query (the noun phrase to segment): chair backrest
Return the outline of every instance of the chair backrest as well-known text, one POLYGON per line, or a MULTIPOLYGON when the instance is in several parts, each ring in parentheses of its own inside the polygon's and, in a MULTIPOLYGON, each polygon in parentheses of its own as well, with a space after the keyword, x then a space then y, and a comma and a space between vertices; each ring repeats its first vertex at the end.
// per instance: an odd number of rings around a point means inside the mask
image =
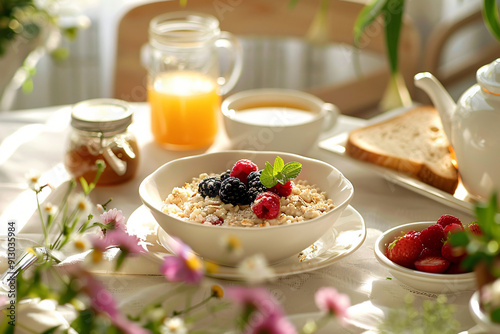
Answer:
MULTIPOLYGON (((321 0, 300 0, 294 8, 289 7, 290 0, 218 0, 214 1, 196 0, 188 0, 186 7, 181 7, 178 0, 149 3, 135 7, 125 14, 119 23, 114 80, 114 97, 130 101, 145 101, 147 74, 140 61, 140 48, 148 39, 148 24, 153 17, 166 12, 184 10, 196 11, 214 15, 220 22, 221 30, 228 31, 242 39, 246 58, 240 82, 233 91, 251 88, 287 86, 308 91, 329 102, 336 104, 343 113, 351 114, 364 109, 376 107, 380 100, 385 89, 389 76, 389 72, 385 56, 385 46, 383 24, 378 22, 374 23, 363 39, 360 47, 362 76, 356 74, 353 58, 353 26, 358 14, 364 5, 355 1, 331 0, 328 10, 328 18, 329 46, 311 45, 304 39, 320 7, 321 0), (265 80, 261 78, 255 78, 260 67, 263 76, 270 77, 269 71, 274 71, 276 76, 287 74, 284 80, 265 80), (296 69, 297 50, 301 50, 300 64, 304 67, 297 79, 291 76, 296 69), (273 64, 252 60, 263 50, 268 53, 260 56, 263 62, 276 58, 273 64), (341 72, 348 68, 349 76, 341 72), (252 69, 249 62, 253 62, 252 69), (273 58, 269 55, 274 52, 273 58)), ((401 69, 411 91, 419 55, 419 36, 416 29, 409 20, 405 18, 401 38, 400 49, 401 69)))
MULTIPOLYGON (((451 95, 459 96, 467 88, 476 81, 475 76, 476 72, 480 67, 489 63, 500 57, 500 43, 491 36, 484 25, 480 3, 472 3, 468 6, 464 6, 461 11, 438 24, 433 31, 428 40, 421 70, 432 73, 447 89, 458 90, 451 95)), ((416 96, 419 101, 427 103, 429 99, 425 93, 418 90, 416 96)))

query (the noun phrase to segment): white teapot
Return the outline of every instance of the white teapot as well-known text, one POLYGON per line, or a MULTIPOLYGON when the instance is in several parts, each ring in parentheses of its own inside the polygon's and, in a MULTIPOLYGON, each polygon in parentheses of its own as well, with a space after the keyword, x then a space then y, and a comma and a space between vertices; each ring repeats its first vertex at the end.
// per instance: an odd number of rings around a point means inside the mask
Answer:
POLYGON ((422 88, 430 97, 440 115, 444 130, 455 153, 460 177, 465 188, 474 200, 487 201, 494 191, 500 192, 500 58, 493 62, 480 68, 476 75, 477 83, 468 89, 460 98, 456 104, 438 80, 430 73, 420 73, 415 76, 415 86, 422 88))

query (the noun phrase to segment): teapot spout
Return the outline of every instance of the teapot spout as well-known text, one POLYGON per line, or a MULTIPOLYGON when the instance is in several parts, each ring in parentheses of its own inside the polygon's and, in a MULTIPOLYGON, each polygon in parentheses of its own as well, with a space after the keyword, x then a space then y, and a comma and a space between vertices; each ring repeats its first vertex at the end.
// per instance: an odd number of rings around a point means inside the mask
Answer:
POLYGON ((414 81, 416 86, 424 90, 429 96, 440 115, 441 121, 443 125, 443 128, 450 142, 451 142, 451 124, 452 116, 455 110, 456 106, 455 102, 442 85, 431 73, 427 72, 415 74, 414 81))

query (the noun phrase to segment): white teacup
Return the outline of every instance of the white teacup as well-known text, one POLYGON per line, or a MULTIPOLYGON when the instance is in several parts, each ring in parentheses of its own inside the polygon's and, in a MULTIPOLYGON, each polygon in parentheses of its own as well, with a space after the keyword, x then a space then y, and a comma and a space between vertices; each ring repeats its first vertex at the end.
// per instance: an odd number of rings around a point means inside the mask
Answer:
POLYGON ((299 154, 306 154, 314 145, 322 132, 331 129, 336 123, 339 111, 335 105, 327 103, 312 95, 298 90, 282 89, 269 89, 265 88, 238 92, 226 98, 223 102, 221 108, 224 118, 225 129, 233 149, 244 150, 268 150, 289 152, 299 154))

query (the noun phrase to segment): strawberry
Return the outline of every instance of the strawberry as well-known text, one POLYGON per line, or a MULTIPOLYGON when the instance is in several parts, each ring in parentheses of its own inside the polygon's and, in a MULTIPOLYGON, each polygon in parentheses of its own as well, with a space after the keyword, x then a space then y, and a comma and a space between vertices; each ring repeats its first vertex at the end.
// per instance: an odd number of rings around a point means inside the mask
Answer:
POLYGON ((450 242, 446 241, 443 245, 443 246, 441 250, 441 255, 446 259, 450 261, 450 262, 457 263, 461 262, 465 257, 466 256, 466 252, 464 248, 462 247, 455 247, 451 246, 450 242))
POLYGON ((463 231, 464 229, 462 224, 453 223, 448 225, 444 228, 444 234, 446 238, 448 238, 450 233, 454 233, 463 231))
POLYGON ((442 273, 447 270, 451 263, 446 259, 442 257, 438 256, 429 256, 424 258, 418 259, 414 264, 416 269, 422 271, 430 273, 442 273))
POLYGON ((437 248, 432 248, 426 247, 424 246, 421 253, 418 258, 419 259, 431 256, 441 256, 441 247, 436 249, 437 248))
POLYGON ((471 232, 471 233, 475 235, 480 236, 482 235, 482 232, 480 228, 477 223, 476 224, 475 222, 468 225, 467 225, 466 229, 471 232))
POLYGON ((454 223, 462 225, 461 221, 457 218, 451 215, 445 214, 447 215, 443 215, 438 219, 437 224, 441 225, 444 229, 447 225, 454 223))
POLYGON ((446 269, 446 274, 461 274, 469 272, 461 266, 461 263, 451 263, 447 270, 446 269))
POLYGON ((421 237, 422 243, 425 247, 433 249, 440 250, 442 246, 445 235, 444 230, 442 226, 438 224, 434 224, 424 229, 421 233, 421 237))
POLYGON ((389 259, 397 264, 405 267, 412 268, 414 262, 420 254, 423 248, 422 243, 420 237, 420 233, 412 231, 395 240, 390 244, 388 246, 386 250, 386 254, 389 259))

